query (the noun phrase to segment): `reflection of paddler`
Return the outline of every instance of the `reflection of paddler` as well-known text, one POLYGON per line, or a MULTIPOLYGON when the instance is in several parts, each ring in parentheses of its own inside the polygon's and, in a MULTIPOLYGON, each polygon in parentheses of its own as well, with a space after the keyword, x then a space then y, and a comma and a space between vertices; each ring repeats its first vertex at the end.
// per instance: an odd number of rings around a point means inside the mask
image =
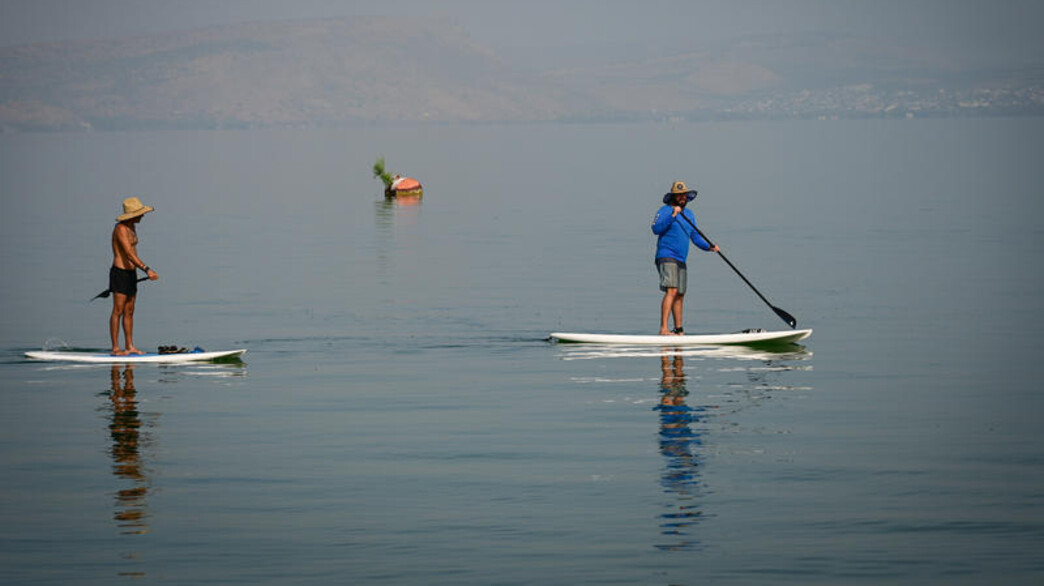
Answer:
POLYGON ((685 398, 689 393, 686 387, 683 359, 680 355, 661 355, 661 362, 660 401, 656 408, 660 415, 660 452, 665 458, 665 464, 661 479, 665 492, 675 497, 660 516, 661 534, 679 540, 654 546, 665 551, 679 551, 697 547, 699 543, 689 540, 689 530, 701 519, 702 513, 697 498, 699 494, 699 468, 700 460, 695 450, 701 445, 700 435, 689 426, 699 420, 698 412, 703 408, 692 408, 685 404, 685 398))
POLYGON ((687 394, 683 359, 680 354, 669 355, 665 354, 661 356, 661 389, 666 395, 664 396, 679 395, 683 397, 687 394))
POLYGON ((689 426, 695 419, 692 408, 685 404, 685 397, 689 394, 687 390, 682 357, 678 355, 671 357, 664 355, 661 359, 662 374, 660 387, 662 393, 659 407, 661 422, 661 451, 666 455, 688 458, 692 457, 690 450, 692 441, 699 439, 689 426))
POLYGON ((111 450, 113 462, 113 472, 117 477, 134 483, 128 488, 120 489, 117 493, 117 510, 114 516, 124 533, 133 534, 142 534, 148 531, 146 507, 145 501, 148 491, 148 479, 142 462, 141 451, 143 440, 141 431, 142 427, 134 383, 134 368, 128 365, 121 374, 119 367, 114 364, 111 369, 111 389, 112 415, 109 427, 113 444, 111 450))

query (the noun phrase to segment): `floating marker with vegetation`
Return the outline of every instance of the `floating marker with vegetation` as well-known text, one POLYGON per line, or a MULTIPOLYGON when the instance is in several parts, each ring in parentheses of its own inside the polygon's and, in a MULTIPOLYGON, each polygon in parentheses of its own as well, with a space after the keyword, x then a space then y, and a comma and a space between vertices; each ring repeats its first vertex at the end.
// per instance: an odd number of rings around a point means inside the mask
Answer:
POLYGON ((393 175, 387 171, 385 161, 383 157, 379 157, 373 166, 373 174, 375 178, 379 178, 384 184, 386 197, 401 197, 406 196, 415 197, 419 197, 423 195, 423 189, 420 183, 415 179, 398 175, 393 175))

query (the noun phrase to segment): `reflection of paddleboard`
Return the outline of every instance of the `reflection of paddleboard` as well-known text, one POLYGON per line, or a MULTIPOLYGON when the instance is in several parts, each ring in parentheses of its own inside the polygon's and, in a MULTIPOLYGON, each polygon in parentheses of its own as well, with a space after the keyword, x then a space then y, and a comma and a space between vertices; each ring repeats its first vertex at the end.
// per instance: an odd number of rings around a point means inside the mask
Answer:
POLYGON ((117 364, 134 363, 178 363, 202 361, 211 361, 223 358, 238 358, 247 351, 244 349, 221 351, 196 351, 179 353, 163 354, 150 353, 139 355, 116 356, 108 353, 37 351, 26 352, 25 356, 32 359, 48 361, 65 361, 91 363, 113 363, 117 364))
POLYGON ((805 361, 814 355, 799 344, 770 342, 761 344, 741 345, 736 344, 724 345, 706 345, 672 346, 609 344, 559 344, 559 358, 566 361, 600 359, 666 357, 674 357, 702 359, 765 360, 805 361))
POLYGON ((791 343, 805 339, 812 334, 811 328, 801 330, 773 331, 751 331, 723 334, 669 335, 627 335, 576 333, 551 333, 550 338, 559 342, 580 343, 675 346, 708 345, 791 343))

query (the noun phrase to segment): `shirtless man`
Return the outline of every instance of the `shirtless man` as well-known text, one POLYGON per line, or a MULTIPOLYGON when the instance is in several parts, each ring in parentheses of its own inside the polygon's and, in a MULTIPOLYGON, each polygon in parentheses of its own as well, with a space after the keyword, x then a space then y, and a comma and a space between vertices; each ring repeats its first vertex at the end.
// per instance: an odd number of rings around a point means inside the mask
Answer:
POLYGON ((136 226, 145 214, 155 209, 144 205, 136 196, 123 200, 123 214, 116 218, 117 223, 112 232, 113 265, 110 270, 109 285, 113 300, 113 307, 109 324, 113 355, 144 354, 133 344, 133 320, 137 288, 137 269, 141 268, 148 276, 149 280, 157 280, 160 276, 148 267, 137 255, 136 247, 138 243, 136 226), (121 350, 119 346, 119 329, 122 322, 126 346, 121 350))

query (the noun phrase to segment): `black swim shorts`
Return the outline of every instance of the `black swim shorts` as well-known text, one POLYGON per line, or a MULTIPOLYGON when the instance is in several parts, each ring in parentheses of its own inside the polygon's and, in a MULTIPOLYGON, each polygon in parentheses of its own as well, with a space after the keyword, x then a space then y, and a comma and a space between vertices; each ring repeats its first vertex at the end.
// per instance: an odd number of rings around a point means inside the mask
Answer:
POLYGON ((137 272, 133 269, 121 269, 114 266, 110 268, 109 283, 109 290, 114 293, 120 293, 132 297, 136 295, 137 291, 137 272))

